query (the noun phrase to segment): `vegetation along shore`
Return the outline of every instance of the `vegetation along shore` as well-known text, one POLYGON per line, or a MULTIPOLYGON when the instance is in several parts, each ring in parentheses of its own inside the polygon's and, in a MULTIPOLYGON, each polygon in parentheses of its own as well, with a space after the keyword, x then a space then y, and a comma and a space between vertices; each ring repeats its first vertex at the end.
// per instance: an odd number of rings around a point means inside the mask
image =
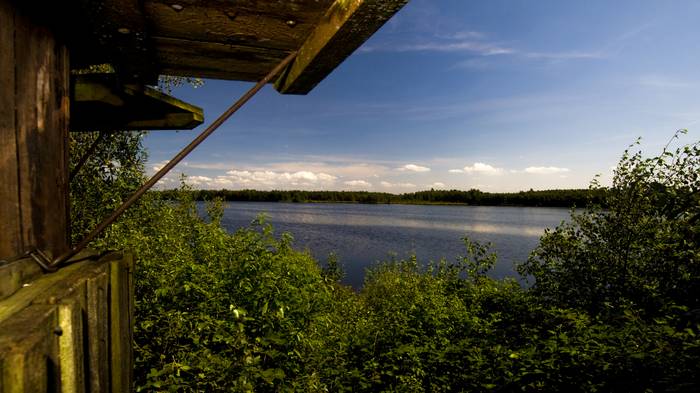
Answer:
MULTIPOLYGON (((397 194, 378 192, 354 191, 317 191, 283 190, 264 191, 254 190, 190 190, 191 196, 194 200, 201 201, 220 199, 224 201, 267 202, 322 203, 355 203, 378 204, 447 204, 493 206, 573 207, 582 207, 592 204, 602 204, 606 201, 604 189, 596 188, 584 189, 548 190, 536 191, 532 190, 510 193, 499 193, 485 192, 475 189, 466 191, 456 190, 429 190, 410 193, 397 194)), ((154 191, 163 198, 173 200, 177 198, 181 190, 154 191)))
MULTIPOLYGON (((495 280, 485 275, 498 258, 486 246, 464 238, 464 255, 456 260, 422 261, 414 257, 377 264, 367 272, 363 287, 356 292, 338 283, 343 271, 334 263, 324 270, 309 254, 295 250, 291 234, 278 234, 265 221, 230 234, 220 226, 223 210, 219 199, 208 204, 208 220, 201 217, 193 198, 217 195, 190 191, 150 194, 93 244, 100 249, 130 249, 136 254, 136 328, 134 334, 136 391, 377 392, 462 392, 565 391, 569 392, 698 391, 700 368, 700 145, 692 143, 649 159, 633 149, 623 154, 611 186, 591 185, 604 200, 573 213, 571 221, 545 233, 535 251, 517 269, 533 284, 525 289, 514 280, 495 280)), ((88 165, 79 176, 96 180, 73 182, 73 231, 76 238, 142 180, 145 155, 138 134, 125 134, 109 142, 96 165, 88 165), (107 172, 101 162, 113 165, 107 172)), ((91 144, 92 134, 74 135, 76 157, 91 144)), ((325 195, 351 196, 344 192, 325 195)))

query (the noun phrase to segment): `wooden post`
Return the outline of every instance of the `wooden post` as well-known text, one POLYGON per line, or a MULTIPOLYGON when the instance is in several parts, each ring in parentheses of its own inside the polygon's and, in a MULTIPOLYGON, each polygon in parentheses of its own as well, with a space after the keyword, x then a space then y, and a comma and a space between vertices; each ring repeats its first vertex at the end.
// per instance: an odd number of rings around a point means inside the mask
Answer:
POLYGON ((18 7, 20 1, 0 0, 0 201, 0 259, 11 257, 34 247, 44 250, 55 256, 67 250, 69 241, 68 158, 69 72, 68 53, 65 45, 57 41, 51 30, 27 16, 18 7))

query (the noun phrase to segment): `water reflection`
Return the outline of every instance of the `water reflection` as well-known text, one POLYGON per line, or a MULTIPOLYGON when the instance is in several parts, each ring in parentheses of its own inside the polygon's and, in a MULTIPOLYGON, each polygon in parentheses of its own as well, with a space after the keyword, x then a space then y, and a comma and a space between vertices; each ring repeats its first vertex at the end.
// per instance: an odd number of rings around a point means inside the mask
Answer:
POLYGON ((556 208, 387 205, 254 203, 236 203, 227 204, 223 221, 224 226, 231 231, 248 225, 260 214, 265 213, 278 232, 289 232, 294 236, 296 248, 307 249, 318 259, 324 261, 329 253, 334 252, 339 256, 347 273, 344 282, 357 288, 361 286, 365 268, 393 254, 403 258, 414 252, 422 261, 435 260, 442 258, 453 259, 464 254, 464 246, 461 239, 465 236, 477 241, 494 243, 494 249, 499 255, 499 262, 491 274, 496 277, 517 276, 512 264, 524 261, 537 243, 545 228, 552 228, 568 218, 569 210, 556 208))
POLYGON ((342 215, 343 222, 339 223, 336 217, 309 212, 287 213, 271 214, 272 220, 292 224, 330 225, 339 224, 349 226, 385 226, 397 228, 448 230, 467 232, 531 236, 538 237, 542 235, 543 228, 539 226, 492 224, 485 222, 465 223, 421 220, 401 217, 383 217, 363 215, 342 215))

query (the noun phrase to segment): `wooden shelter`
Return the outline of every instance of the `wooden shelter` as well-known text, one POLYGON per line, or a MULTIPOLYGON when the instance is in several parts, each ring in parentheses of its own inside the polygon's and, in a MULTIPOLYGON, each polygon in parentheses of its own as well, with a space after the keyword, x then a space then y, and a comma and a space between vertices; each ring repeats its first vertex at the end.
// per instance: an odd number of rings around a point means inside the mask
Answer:
POLYGON ((131 389, 132 259, 122 252, 98 256, 86 251, 71 258, 74 263, 55 272, 48 262, 72 249, 69 240, 69 219, 68 132, 84 130, 189 129, 203 123, 203 110, 152 89, 161 74, 258 82, 285 59, 290 60, 272 82, 278 91, 285 94, 307 94, 402 7, 408 0, 71 0, 57 1, 27 0, 0 0, 0 205, 0 392, 87 391, 127 391, 131 389), (99 68, 100 73, 85 73, 99 68))

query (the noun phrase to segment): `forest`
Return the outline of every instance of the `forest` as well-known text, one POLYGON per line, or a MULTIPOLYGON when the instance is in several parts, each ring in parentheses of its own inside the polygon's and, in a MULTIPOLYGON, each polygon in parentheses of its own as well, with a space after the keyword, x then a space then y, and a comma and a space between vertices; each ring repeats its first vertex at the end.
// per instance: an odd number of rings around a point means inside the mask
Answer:
MULTIPOLYGON (((205 391, 264 392, 698 392, 700 388, 700 141, 662 150, 655 158, 642 154, 637 143, 623 154, 611 185, 591 184, 603 200, 572 212, 572 220, 546 232, 529 258, 517 266, 530 285, 522 286, 514 280, 494 280, 487 275, 497 258, 486 245, 464 238, 464 255, 456 260, 421 261, 414 257, 378 263, 366 273, 364 285, 358 292, 339 284, 343 265, 331 257, 325 264, 295 249, 292 234, 278 233, 262 218, 233 234, 221 228, 222 200, 210 195, 206 217, 200 217, 192 190, 148 194, 91 246, 101 249, 126 249, 135 254, 136 322, 134 334, 136 391, 190 392, 205 391)), ((83 169, 72 190, 73 237, 78 238, 143 180, 145 156, 139 133, 126 133, 111 140, 83 169)), ((73 158, 80 157, 96 136, 86 133, 72 135, 73 158)))
MULTIPOLYGON (((600 204, 605 201, 603 189, 581 189, 529 191, 525 191, 510 193, 497 193, 485 192, 475 189, 466 191, 456 190, 429 190, 410 193, 397 194, 378 192, 356 191, 317 191, 283 190, 263 191, 246 189, 242 190, 190 190, 193 199, 200 201, 219 199, 226 201, 262 202, 341 203, 390 204, 457 204, 491 206, 582 207, 591 204, 600 204)), ((163 199, 176 200, 181 190, 162 190, 157 191, 163 199)))

